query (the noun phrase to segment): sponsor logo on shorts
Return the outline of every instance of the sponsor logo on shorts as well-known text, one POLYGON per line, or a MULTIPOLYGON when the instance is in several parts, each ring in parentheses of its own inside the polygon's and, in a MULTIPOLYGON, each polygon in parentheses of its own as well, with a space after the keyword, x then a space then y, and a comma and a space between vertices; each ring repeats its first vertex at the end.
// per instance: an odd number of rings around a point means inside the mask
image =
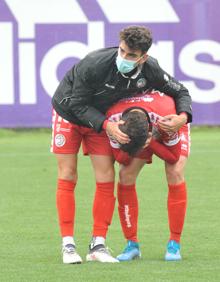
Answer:
POLYGON ((57 134, 55 137, 55 144, 57 147, 61 147, 66 143, 66 139, 64 135, 60 134, 57 134))

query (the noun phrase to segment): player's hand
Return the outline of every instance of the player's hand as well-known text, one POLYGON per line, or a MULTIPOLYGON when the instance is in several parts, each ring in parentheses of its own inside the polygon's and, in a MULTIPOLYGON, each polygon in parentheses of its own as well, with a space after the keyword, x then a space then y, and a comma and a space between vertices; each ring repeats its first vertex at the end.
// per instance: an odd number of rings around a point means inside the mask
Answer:
POLYGON ((149 132, 148 135, 148 137, 146 141, 144 147, 143 145, 143 149, 149 146, 152 139, 152 132, 149 132))
POLYGON ((119 129, 119 125, 125 123, 123 122, 125 121, 121 120, 117 122, 108 122, 106 128, 106 133, 112 138, 113 138, 121 144, 125 144, 130 142, 130 140, 129 136, 124 133, 119 129))
POLYGON ((177 115, 175 114, 171 114, 173 115, 168 115, 158 120, 157 124, 159 125, 160 129, 161 129, 167 132, 175 132, 179 130, 187 121, 187 116, 184 114, 177 115))

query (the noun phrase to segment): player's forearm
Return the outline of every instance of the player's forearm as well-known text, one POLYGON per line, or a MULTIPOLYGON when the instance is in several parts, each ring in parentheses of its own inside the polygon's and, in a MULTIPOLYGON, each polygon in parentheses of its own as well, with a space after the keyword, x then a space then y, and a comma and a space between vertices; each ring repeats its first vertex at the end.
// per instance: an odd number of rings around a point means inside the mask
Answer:
POLYGON ((177 162, 180 156, 181 145, 179 141, 176 145, 171 146, 167 146, 161 143, 154 139, 153 138, 149 146, 151 148, 155 155, 169 163, 173 164, 173 163, 177 162))
POLYGON ((188 90, 185 86, 173 78, 171 76, 169 80, 163 87, 163 92, 167 94, 169 96, 173 97, 175 101, 176 110, 177 114, 184 112, 187 114, 187 123, 193 122, 192 121, 192 100, 188 90))

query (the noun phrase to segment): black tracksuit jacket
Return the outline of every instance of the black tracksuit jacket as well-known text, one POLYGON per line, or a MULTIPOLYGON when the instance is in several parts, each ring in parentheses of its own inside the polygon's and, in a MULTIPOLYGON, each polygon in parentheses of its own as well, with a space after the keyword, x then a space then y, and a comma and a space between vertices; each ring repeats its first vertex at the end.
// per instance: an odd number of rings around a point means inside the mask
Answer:
POLYGON ((66 74, 60 83, 52 99, 52 104, 57 113, 65 119, 73 123, 84 126, 93 128, 99 133, 102 129, 102 124, 106 118, 105 114, 109 107, 119 100, 126 97, 130 97, 147 90, 155 89, 165 93, 174 98, 176 107, 177 113, 186 112, 188 116, 188 122, 192 122, 191 98, 187 89, 181 84, 163 70, 159 65, 156 59, 149 56, 146 62, 142 65, 142 69, 138 74, 135 70, 128 76, 124 76, 117 70, 116 59, 118 52, 118 48, 105 48, 90 53, 70 70, 66 74))

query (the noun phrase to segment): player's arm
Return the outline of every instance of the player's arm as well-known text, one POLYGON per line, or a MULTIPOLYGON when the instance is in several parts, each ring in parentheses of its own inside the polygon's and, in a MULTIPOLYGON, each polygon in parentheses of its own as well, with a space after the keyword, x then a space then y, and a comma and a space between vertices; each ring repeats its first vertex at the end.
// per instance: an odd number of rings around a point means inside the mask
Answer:
MULTIPOLYGON (((177 116, 175 117, 170 116, 170 119, 168 121, 164 121, 164 124, 167 124, 168 127, 170 127, 170 131, 175 131, 171 128, 176 126, 175 130, 181 128, 178 124, 182 123, 182 125, 187 122, 192 122, 192 100, 186 87, 171 76, 160 67, 156 59, 152 58, 149 61, 152 78, 152 83, 154 88, 166 94, 166 95, 170 96, 174 99, 177 113, 177 116)), ((167 127, 164 127, 164 130, 167 130, 167 127)))
POLYGON ((173 133, 168 133, 160 128, 160 126, 158 126, 158 122, 152 126, 152 138, 151 142, 149 146, 155 155, 171 164, 177 162, 180 156, 181 148, 181 144, 179 136, 179 132, 177 131, 173 133))
POLYGON ((187 117, 186 113, 183 112, 178 115, 174 114, 168 115, 163 117, 162 119, 158 120, 158 123, 161 129, 167 132, 175 132, 179 130, 183 125, 187 123, 187 117))
POLYGON ((120 144, 128 143, 130 140, 127 135, 120 131, 118 126, 123 121, 114 122, 108 121, 105 115, 92 106, 91 106, 94 95, 94 91, 93 86, 94 86, 94 82, 98 80, 96 76, 93 68, 94 62, 87 62, 85 58, 76 66, 74 78, 76 77, 73 86, 73 92, 76 94, 72 97, 70 102, 71 110, 75 116, 87 126, 93 128, 99 133, 103 128, 106 132, 106 133, 116 139, 120 144))
POLYGON ((92 102, 93 96, 96 90, 93 87, 94 83, 97 79, 94 71, 92 62, 90 61, 91 59, 87 57, 79 63, 74 69, 74 81, 72 91, 74 94, 69 100, 69 108, 73 115, 75 115, 85 126, 94 128, 99 133, 102 129, 102 125, 106 118, 104 114, 92 106, 92 102))
POLYGON ((94 128, 94 130, 98 132, 102 130, 102 125, 106 118, 105 115, 98 110, 94 107, 92 105, 93 98, 97 91, 95 86, 93 85, 97 83, 96 73, 94 69, 94 63, 90 57, 86 57, 82 60, 69 71, 61 82, 56 91, 53 99, 52 103, 58 105, 61 110, 76 118, 84 125, 88 127, 94 128))
POLYGON ((180 140, 177 144, 170 146, 166 145, 157 140, 153 138, 152 137, 151 143, 150 141, 149 147, 153 152, 156 155, 160 158, 167 162, 172 164, 178 161, 178 160, 180 156, 181 148, 181 144, 180 140))

